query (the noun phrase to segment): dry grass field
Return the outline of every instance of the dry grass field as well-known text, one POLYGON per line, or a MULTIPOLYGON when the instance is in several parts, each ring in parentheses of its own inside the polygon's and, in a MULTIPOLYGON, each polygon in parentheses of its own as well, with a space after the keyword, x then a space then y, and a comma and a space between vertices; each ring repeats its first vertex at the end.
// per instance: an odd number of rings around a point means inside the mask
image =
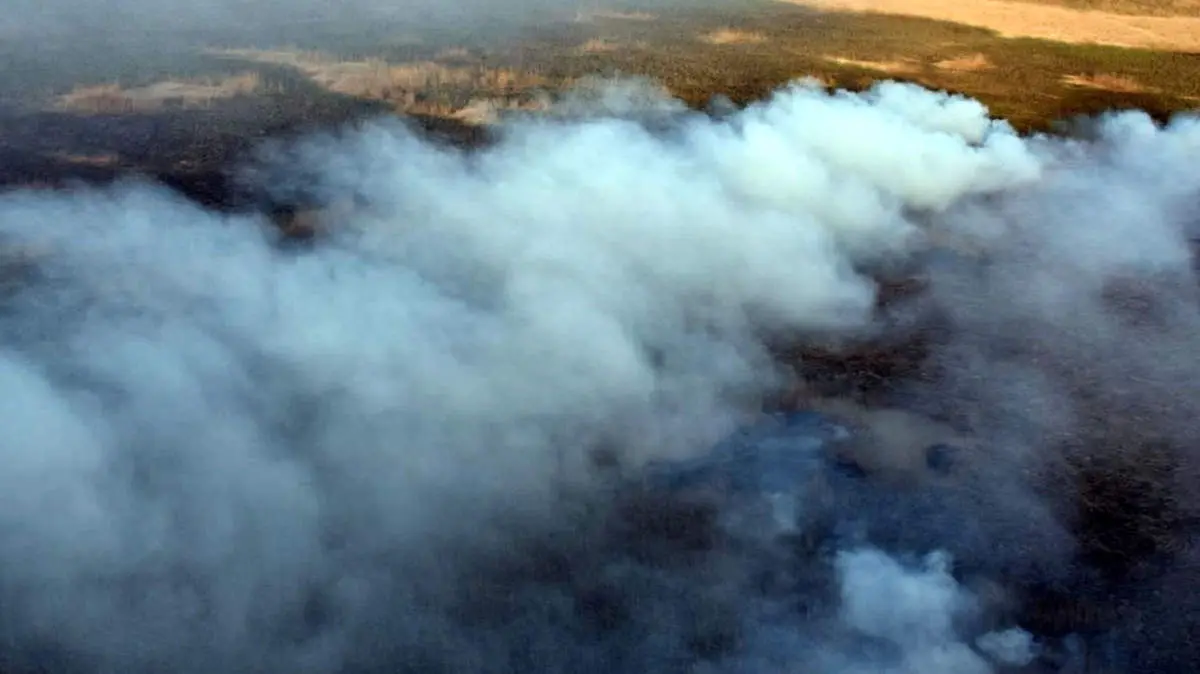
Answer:
POLYGON ((258 73, 249 72, 231 76, 193 80, 165 80, 144 86, 127 88, 115 83, 76 87, 59 97, 56 102, 56 107, 61 110, 87 114, 134 112, 151 112, 170 107, 184 108, 201 107, 210 107, 220 101, 239 96, 247 96, 262 92, 261 78, 258 73))
POLYGON ((1196 0, 1019 0, 1025 3, 1063 6, 1077 9, 1135 15, 1176 17, 1181 16, 1200 16, 1200 1, 1196 0))
POLYGON ((786 82, 811 76, 833 87, 859 89, 888 78, 973 96, 1021 130, 1054 130, 1058 121, 1119 108, 1139 108, 1161 118, 1200 106, 1200 54, 1185 50, 1185 42, 1170 50, 1094 44, 1107 40, 1096 27, 1160 20, 1188 40, 1200 40, 1200 30, 1188 33, 1179 21, 1200 21, 1189 0, 1175 0, 1170 17, 1132 17, 1079 11, 1078 4, 1108 12, 1137 10, 1137 0, 1028 0, 976 0, 959 4, 975 13, 961 22, 947 21, 921 3, 958 7, 940 0, 755 0, 735 3, 730 0, 711 6, 642 7, 591 3, 589 8, 510 33, 458 31, 337 36, 300 43, 250 43, 179 45, 169 53, 112 52, 98 60, 87 45, 65 45, 54 53, 0 52, 10 67, 0 71, 0 184, 54 184, 75 179, 106 180, 126 170, 147 171, 187 186, 211 204, 225 201, 223 168, 264 137, 341 123, 387 111, 401 112, 453 142, 480 143, 487 125, 509 111, 538 109, 559 90, 595 75, 649 77, 692 106, 703 107, 719 95, 740 104, 759 99, 786 82), (988 26, 987 7, 1002 7, 1030 22, 1044 12, 1066 12, 1074 39, 1039 39, 1029 25, 988 26))
MULTIPOLYGON (((488 124, 509 111, 537 109, 557 91, 594 75, 648 76, 691 105, 702 108, 718 95, 740 104, 759 99, 788 81, 811 76, 831 86, 859 89, 883 79, 902 80, 976 97, 1020 130, 1054 130, 1058 121, 1118 108, 1141 108, 1161 118, 1200 106, 1200 53, 1096 44, 1095 33, 1073 42, 1030 37, 1027 27, 1002 30, 914 15, 924 0, 877 2, 905 12, 837 11, 829 8, 867 0, 810 0, 819 5, 770 0, 703 8, 598 6, 508 35, 459 33, 397 34, 391 40, 344 37, 296 44, 205 44, 164 55, 114 52, 99 60, 83 45, 50 54, 0 52, 10 65, 0 73, 0 184, 54 184, 75 179, 104 180, 128 170, 151 171, 211 203, 225 202, 223 168, 263 137, 344 122, 389 111, 404 113, 453 142, 480 142, 488 124)), ((1097 15, 1049 2, 1019 5, 1028 18, 1043 10, 1069 13, 1073 30, 1082 30, 1081 15, 1112 24, 1114 15, 1097 15)), ((1133 0, 1105 0, 1104 10, 1133 10, 1133 0)), ((1003 0, 978 0, 961 5, 978 9, 1003 0)), ((1176 12, 1190 11, 1180 0, 1176 12)))
POLYGON ((955 4, 934 0, 798 0, 794 3, 770 2, 736 10, 671 10, 653 14, 614 11, 581 13, 574 21, 531 27, 519 39, 486 44, 430 42, 376 53, 328 48, 223 49, 210 52, 235 70, 266 66, 290 71, 321 91, 384 104, 398 111, 471 121, 494 119, 480 109, 529 108, 538 96, 596 74, 648 76, 691 104, 701 106, 718 94, 740 103, 759 98, 789 80, 811 76, 835 86, 856 89, 881 79, 899 79, 974 96, 1021 129, 1049 129, 1056 120, 1117 108, 1137 107, 1161 116, 1200 105, 1200 54, 1188 50, 1200 47, 1200 31, 1176 22, 1200 22, 1200 18, 1147 17, 1174 27, 1154 34, 1136 31, 1131 17, 999 0, 955 4), (1101 43, 1138 43, 1175 40, 1173 51, 1101 43), (970 9, 973 17, 951 22, 934 5, 953 13, 970 9))
MULTIPOLYGON (((759 98, 789 80, 811 76, 838 87, 860 88, 880 79, 899 79, 974 96, 1021 129, 1049 129, 1057 120, 1114 108, 1138 107, 1160 116, 1200 106, 1200 0, 1175 0, 1142 17, 1116 13, 1139 11, 1141 0, 809 0, 770 1, 735 7, 645 10, 591 8, 567 20, 531 26, 513 38, 487 39, 465 35, 404 37, 374 47, 330 41, 321 44, 212 46, 168 72, 143 60, 92 63, 75 78, 43 68, 16 88, 9 81, 7 104, 30 99, 36 108, 81 114, 147 114, 164 109, 218 109, 236 98, 254 97, 277 101, 279 118, 290 117, 294 99, 312 101, 326 94, 343 107, 357 101, 402 112, 476 123, 495 119, 495 111, 531 107, 538 98, 593 74, 649 76, 692 105, 701 106, 718 94, 740 103, 759 98)), ((22 76, 21 68, 3 74, 11 80, 22 76)), ((210 123, 220 126, 220 114, 214 114, 210 123)))
POLYGON ((1117 0, 1112 2, 1082 0, 1065 4, 1055 2, 1019 0, 973 0, 966 2, 951 0, 785 0, 802 5, 825 10, 879 13, 926 18, 989 29, 1004 37, 1025 37, 1083 44, 1098 44, 1192 52, 1200 51, 1200 4, 1180 1, 1177 12, 1168 12, 1168 8, 1160 2, 1154 15, 1143 15, 1140 10, 1143 3, 1117 0))

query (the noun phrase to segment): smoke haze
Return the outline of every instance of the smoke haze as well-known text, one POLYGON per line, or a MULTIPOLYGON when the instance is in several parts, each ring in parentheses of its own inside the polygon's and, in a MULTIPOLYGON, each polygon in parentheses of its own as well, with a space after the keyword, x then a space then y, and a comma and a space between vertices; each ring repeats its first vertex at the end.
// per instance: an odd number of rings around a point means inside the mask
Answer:
MULTIPOLYGON (((310 40, 355 39, 357 34, 397 36, 405 31, 424 33, 443 31, 494 37, 535 25, 574 19, 577 13, 603 9, 627 11, 654 11, 695 5, 679 0, 636 0, 606 4, 592 0, 216 0, 209 2, 157 2, 153 0, 10 0, 0 16, 0 38, 33 49, 68 46, 70 40, 98 41, 117 49, 146 48, 196 47, 195 41, 231 39, 248 47, 280 41, 293 44, 310 40)), ((706 0, 705 7, 737 7, 761 4, 761 0, 706 0)))
MULTIPOLYGON (((566 101, 555 115, 511 121, 495 145, 473 153, 428 144, 394 120, 268 149, 247 176, 278 199, 304 194, 327 207, 318 240, 306 249, 280 247, 272 227, 254 215, 217 216, 147 184, 71 193, 13 192, 0 198, 0 240, 5 250, 0 380, 4 470, 0 472, 0 661, 9 672, 676 672, 983 673, 1033 665, 1042 636, 1017 623, 1005 585, 1071 584, 1092 573, 1077 556, 1073 515, 1043 489, 1084 455, 1117 463, 1142 445, 1100 443, 1114 434, 1179 450, 1172 465, 1188 466, 1194 429, 1196 296, 1188 241, 1196 222, 1198 123, 1182 118, 1164 129, 1133 112, 1097 120, 1088 140, 1021 138, 974 101, 889 82, 857 95, 799 82, 721 121, 691 112, 637 81, 566 101), (957 477, 828 478, 801 505, 833 525, 827 540, 798 562, 777 541, 739 534, 679 556, 644 554, 610 523, 613 484, 596 459, 611 453, 620 472, 661 460, 694 457, 752 415, 763 397, 791 382, 762 339, 785 334, 798 341, 877 335, 882 326, 871 269, 918 264, 930 291, 900 310, 948 325, 931 360, 941 376, 903 391, 912 403, 978 440, 957 477), (1136 317, 1107 293, 1119 285, 1142 299, 1136 317), (1131 417, 1088 417, 1099 410, 1132 411, 1131 417)), ((1161 637, 1117 635, 1129 671, 1164 671, 1186 660, 1187 619, 1161 637)), ((1159 486, 1187 513, 1189 473, 1182 467, 1159 486)), ((1169 558, 1171 588, 1192 595, 1186 570, 1169 558)), ((1168 610, 1142 602, 1144 620, 1166 622, 1168 610)), ((890 425, 888 452, 905 452, 900 426, 890 425)), ((912 463, 891 456, 874 464, 897 470, 912 463)))

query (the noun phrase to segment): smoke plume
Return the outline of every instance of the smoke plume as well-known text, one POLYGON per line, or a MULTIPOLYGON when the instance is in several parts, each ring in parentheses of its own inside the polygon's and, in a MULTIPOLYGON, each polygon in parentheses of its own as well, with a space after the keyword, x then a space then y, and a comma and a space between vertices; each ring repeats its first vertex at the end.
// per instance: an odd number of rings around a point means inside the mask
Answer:
MULTIPOLYGON (((1018 619, 1016 590, 1044 582, 1069 587, 1103 562, 1075 556, 1077 522, 1046 487, 1078 475, 1079 458, 1124 461, 1136 445, 1106 446, 1095 438, 1156 436, 1162 447, 1186 447, 1193 436, 1195 285, 1187 243, 1196 219, 1194 170, 1200 126, 1184 118, 1163 129, 1137 113, 1099 119, 1087 140, 1020 137, 973 100, 888 82, 862 94, 831 93, 804 81, 718 121, 636 86, 570 102, 558 115, 513 120, 495 144, 472 153, 427 143, 394 119, 270 149, 248 175, 277 200, 303 196, 324 206, 319 237, 310 247, 284 247, 265 219, 215 214, 144 183, 69 193, 14 192, 0 198, 0 243, 5 253, 0 352, 4 470, 0 471, 0 667, 12 672, 772 672, 776 671, 970 673, 1033 666, 1042 635, 1018 619), (917 264, 930 290, 895 313, 936 317, 944 329, 929 364, 941 374, 901 391, 911 404, 976 438, 958 477, 939 479, 892 454, 875 462, 895 475, 827 478, 825 506, 805 495, 838 529, 798 562, 783 544, 747 535, 649 552, 637 526, 613 523, 620 478, 652 462, 694 457, 755 413, 763 397, 791 382, 763 339, 854 340, 880 334, 874 270, 917 264), (1098 409, 1135 415, 1097 426, 1098 409), (1111 299, 1122 287, 1137 306, 1111 299)), ((1179 502, 1188 474, 1175 472, 1160 487, 1179 502)), ((1146 621, 1170 613, 1133 597, 1146 621)), ((1149 648, 1137 634, 1120 643, 1130 654, 1149 648)), ((860 445, 861 464, 884 450, 860 445)), ((896 425, 887 452, 903 452, 896 425)), ((1155 654, 1184 647, 1158 639, 1155 654)), ((1176 570, 1171 588, 1189 587, 1176 570)))

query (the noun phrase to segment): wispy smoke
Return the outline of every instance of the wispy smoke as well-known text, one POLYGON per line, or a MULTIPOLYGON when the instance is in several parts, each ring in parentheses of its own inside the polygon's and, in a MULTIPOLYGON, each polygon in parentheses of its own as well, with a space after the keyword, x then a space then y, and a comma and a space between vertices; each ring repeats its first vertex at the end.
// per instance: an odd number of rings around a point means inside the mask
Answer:
MULTIPOLYGON (((580 13, 598 10, 655 11, 696 5, 682 0, 632 0, 613 2, 590 0, 211 0, 207 2, 136 0, 8 0, 0 17, 0 34, 9 44, 44 49, 70 46, 69 40, 85 40, 123 50, 150 46, 161 49, 202 46, 205 39, 230 40, 249 46, 260 40, 269 45, 305 43, 316 40, 331 48, 356 42, 365 33, 383 40, 442 33, 494 38, 533 26, 573 19, 580 13)), ((706 0, 705 7, 753 6, 761 0, 706 0)))
MULTIPOLYGON (((5 469, 0 472, 0 634, 9 671, 240 672, 603 672, 712 671, 977 672, 1027 664, 1037 651, 1030 635, 999 614, 980 583, 959 585, 946 550, 986 573, 1028 578, 1044 568, 1015 559, 1062 560, 1062 550, 1023 550, 1033 527, 1047 530, 1034 545, 1063 544, 1060 526, 1023 478, 1034 449, 1077 429, 1044 411, 1073 408, 1049 370, 1007 366, 992 343, 1007 336, 1037 337, 1069 364, 1102 362, 1096 381, 1139 403, 1191 396, 1189 257, 1182 247, 1190 186, 1170 181, 1200 137, 1185 121, 1162 131, 1136 115, 1105 119, 1097 142, 1024 140, 974 101, 889 83, 862 94, 828 93, 803 82, 722 121, 684 112, 653 93, 602 97, 610 111, 657 110, 659 123, 582 113, 578 100, 560 116, 513 122, 496 145, 472 154, 428 144, 391 121, 274 150, 255 175, 278 197, 303 193, 328 206, 319 241, 303 250, 280 247, 267 223, 250 216, 217 216, 144 184, 70 194, 13 193, 0 200, 0 239, 5 249, 0 411, 5 469), (791 564, 773 544, 711 545, 683 566, 634 554, 607 522, 608 488, 598 461, 611 454, 620 470, 696 454, 744 419, 763 395, 786 381, 760 337, 864 335, 875 327, 874 265, 924 256, 931 244, 948 238, 985 253, 971 286, 955 265, 933 267, 931 299, 962 330, 944 345, 945 391, 981 402, 973 431, 994 442, 968 461, 971 478, 949 498, 907 505, 912 485, 856 486, 857 528, 777 590, 747 590, 791 564), (1158 332, 1125 327, 1100 304, 1101 282, 1116 272, 1162 279, 1175 291, 1158 332), (1124 383, 1134 371, 1148 373, 1150 385, 1124 383)), ((1182 413, 1163 428, 1191 432, 1182 413)))
MULTIPOLYGON (((148 0, 100 0, 83 4, 62 0, 39 2, 15 0, 7 8, 5 24, 11 21, 13 26, 24 25, 29 36, 60 38, 71 34, 128 38, 140 31, 148 38, 160 40, 184 37, 200 33, 216 34, 227 31, 252 30, 261 33, 274 27, 299 32, 311 24, 332 22, 336 26, 370 26, 372 21, 390 21, 396 24, 426 25, 452 20, 470 21, 477 14, 499 15, 488 10, 488 4, 479 0, 455 0, 446 4, 425 0, 350 0, 350 4, 321 0, 251 0, 216 0, 208 3, 152 2, 148 0)), ((515 3, 501 3, 508 14, 573 6, 569 0, 523 0, 515 3)))

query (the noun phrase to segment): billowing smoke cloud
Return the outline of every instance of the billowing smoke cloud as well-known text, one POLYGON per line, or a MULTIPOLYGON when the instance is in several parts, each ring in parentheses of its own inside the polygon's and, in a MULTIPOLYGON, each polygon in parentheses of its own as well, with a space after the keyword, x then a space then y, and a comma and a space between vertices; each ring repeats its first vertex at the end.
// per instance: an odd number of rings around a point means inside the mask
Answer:
POLYGON ((1197 478, 1195 402, 1197 398, 1196 328, 1200 319, 1194 251, 1200 189, 1192 159, 1200 134, 1196 118, 1184 115, 1161 129, 1145 114, 1129 113, 1097 119, 1080 142, 1030 142, 1049 167, 1036 185, 985 202, 964 201, 944 215, 944 224, 963 235, 962 246, 979 252, 977 263, 946 265, 930 269, 931 302, 948 328, 933 365, 944 375, 926 398, 936 412, 960 419, 1038 477, 1079 535, 1079 559, 1094 570, 1075 579, 1069 591, 1103 607, 1129 628, 1125 643, 1128 671, 1184 671, 1197 656, 1182 635, 1200 620, 1182 586, 1195 582, 1193 537, 1198 504, 1190 487, 1197 478), (1156 596, 1169 587, 1179 604, 1169 609, 1156 596), (1160 585, 1159 574, 1175 565, 1168 583, 1160 585))
MULTIPOLYGON (((1194 125, 1160 130, 1136 115, 1100 121, 1099 142, 1023 140, 974 101, 896 84, 835 95, 803 82, 720 122, 676 109, 672 102, 643 93, 636 120, 568 109, 563 115, 512 122, 495 145, 471 154, 426 143, 392 121, 275 150, 255 175, 277 198, 302 192, 328 206, 320 238, 309 249, 282 248, 266 223, 250 216, 217 216, 142 184, 74 194, 11 193, 0 202, 0 238, 6 251, 0 378, 4 468, 0 473, 0 632, 8 671, 243 672, 661 672, 665 671, 984 672, 1030 664, 1039 648, 989 588, 1010 579, 1052 578, 1046 564, 1067 562, 1066 518, 1034 496, 1030 465, 1059 476, 1058 461, 1029 459, 1054 438, 1079 436, 1069 391, 1027 358, 1008 368, 996 340, 1035 336, 1066 364, 1090 363, 1124 399, 1149 405, 1163 395, 1189 400, 1190 276, 1184 239, 1190 187, 1165 180, 1188 156, 1194 125), (957 328, 938 355, 946 374, 939 384, 982 441, 961 479, 925 492, 926 475, 873 483, 846 476, 825 479, 831 535, 798 562, 788 545, 748 536, 702 541, 688 551, 647 549, 637 525, 613 525, 611 474, 699 453, 741 421, 785 379, 761 338, 819 339, 870 335, 877 329, 872 269, 921 258, 944 240, 980 253, 932 265, 930 302, 957 328), (1156 315, 1169 330, 1126 328, 1099 303, 1103 281, 1117 272, 1166 284, 1178 294, 1156 315), (1126 384, 1126 374, 1149 371, 1151 384, 1126 384)), ((705 513, 662 503, 671 531, 705 513)), ((907 392, 929 407, 948 398, 918 387, 907 392)), ((1188 437, 1182 413, 1162 427, 1188 437)))

